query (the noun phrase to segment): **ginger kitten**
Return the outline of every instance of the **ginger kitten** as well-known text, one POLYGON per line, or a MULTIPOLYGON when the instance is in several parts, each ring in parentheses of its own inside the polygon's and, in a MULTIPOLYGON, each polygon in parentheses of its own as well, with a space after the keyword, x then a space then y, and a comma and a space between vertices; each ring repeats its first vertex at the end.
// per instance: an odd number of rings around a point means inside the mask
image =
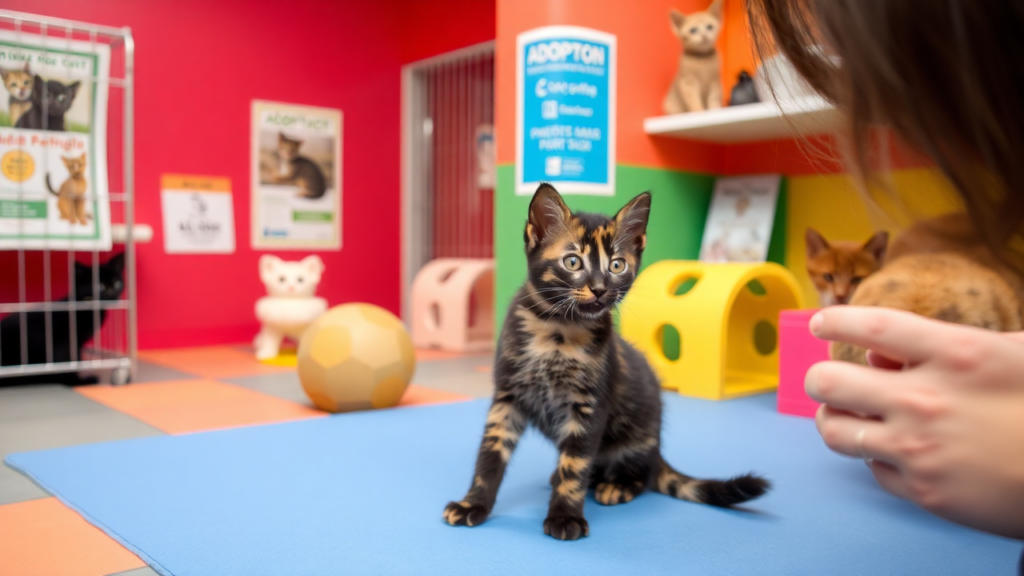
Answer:
POLYGON ((0 79, 9 94, 9 116, 10 126, 15 126, 22 115, 31 108, 34 83, 33 76, 30 71, 29 63, 27 61, 22 69, 6 69, 0 68, 0 79))
MULTIPOLYGON (((981 241, 965 214, 952 214, 924 221, 914 225, 894 240, 885 265, 875 274, 865 280, 850 301, 850 305, 887 307, 909 311, 934 319, 999 331, 1017 331, 1023 329, 1022 309, 1024 282, 1018 275, 1002 264, 981 241)), ((835 341, 831 348, 832 358, 865 364, 865 349, 835 341)))
POLYGON ((663 109, 666 114, 672 114, 721 108, 723 104, 720 75, 720 58, 716 48, 716 42, 721 30, 722 0, 714 0, 706 11, 685 15, 672 8, 670 14, 673 33, 679 38, 683 46, 683 51, 680 57, 678 69, 663 103, 663 109))
POLYGON ((723 481, 695 479, 672 469, 660 453, 661 387, 645 357, 613 331, 611 310, 628 292, 640 267, 651 200, 648 192, 635 197, 612 218, 600 214, 572 213, 553 186, 541 184, 531 202, 524 234, 529 276, 511 304, 499 341, 494 368, 495 394, 487 419, 470 489, 461 501, 448 503, 443 518, 451 525, 476 526, 484 522, 492 510, 505 469, 526 426, 531 424, 558 446, 558 465, 550 479, 552 489, 547 517, 543 523, 544 533, 560 540, 574 540, 589 535, 589 526, 582 512, 589 487, 600 505, 628 503, 647 489, 688 501, 726 507, 758 497, 770 487, 766 479, 748 474, 723 481))
POLYGON ((806 269, 819 293, 819 302, 821 306, 828 306, 848 303, 863 280, 881 268, 885 256, 889 234, 883 231, 876 233, 863 244, 851 241, 828 241, 819 232, 809 227, 806 232, 806 269))
POLYGON ((84 153, 77 158, 61 157, 69 173, 69 177, 61 185, 59 191, 55 191, 51 185, 48 172, 45 178, 46 185, 50 193, 58 197, 58 209, 62 220, 66 220, 72 224, 88 225, 90 216, 87 214, 85 196, 87 188, 87 182, 84 175, 86 166, 86 155, 84 153))

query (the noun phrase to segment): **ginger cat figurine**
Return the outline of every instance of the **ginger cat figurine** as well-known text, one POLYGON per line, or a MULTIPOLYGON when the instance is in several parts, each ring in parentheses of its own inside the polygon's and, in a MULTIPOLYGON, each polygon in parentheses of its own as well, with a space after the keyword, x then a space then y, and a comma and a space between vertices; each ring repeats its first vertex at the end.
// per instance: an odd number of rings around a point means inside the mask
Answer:
POLYGON ((823 306, 847 304, 863 280, 881 268, 886 252, 889 236, 887 232, 878 232, 862 244, 851 241, 828 241, 819 232, 809 227, 806 232, 806 265, 807 271, 819 293, 819 304, 823 306))
POLYGON ((257 359, 262 360, 278 356, 282 340, 287 337, 297 342, 307 327, 327 310, 327 300, 314 296, 325 266, 318 256, 309 256, 298 262, 286 262, 275 256, 263 254, 259 263, 260 277, 269 295, 258 299, 255 309, 256 317, 261 323, 261 330, 254 340, 257 359))
POLYGON ((51 185, 48 172, 45 178, 46 186, 50 193, 58 197, 57 204, 61 219, 74 224, 88 225, 90 217, 86 211, 86 202, 85 198, 87 187, 87 182, 84 175, 86 166, 86 155, 84 153, 76 158, 62 157, 63 162, 69 173, 69 177, 61 185, 59 191, 55 191, 51 185))
POLYGON ((673 114, 721 108, 723 104, 720 74, 720 58, 716 48, 716 42, 721 29, 722 7, 722 0, 714 0, 707 11, 685 15, 674 9, 670 11, 672 30, 684 46, 677 71, 663 103, 663 109, 666 114, 673 114))
MULTIPOLYGON (((1019 331, 1023 328, 1024 279, 1000 262, 980 238, 965 214, 952 214, 916 223, 893 241, 885 266, 865 280, 850 300, 851 305, 889 307, 908 311, 939 320, 999 331, 1019 331)), ((831 347, 832 358, 866 364, 864 349, 836 341, 831 347)))

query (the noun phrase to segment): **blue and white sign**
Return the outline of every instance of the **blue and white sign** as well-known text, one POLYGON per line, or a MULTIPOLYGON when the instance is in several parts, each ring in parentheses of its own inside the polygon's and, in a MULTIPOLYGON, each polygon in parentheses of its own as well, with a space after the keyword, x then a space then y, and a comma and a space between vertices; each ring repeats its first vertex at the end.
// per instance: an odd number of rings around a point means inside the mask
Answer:
POLYGON ((525 32, 517 36, 517 135, 516 194, 533 194, 540 182, 551 182, 563 193, 612 195, 614 191, 615 169, 615 127, 616 39, 614 35, 589 29, 569 26, 551 26, 525 32))

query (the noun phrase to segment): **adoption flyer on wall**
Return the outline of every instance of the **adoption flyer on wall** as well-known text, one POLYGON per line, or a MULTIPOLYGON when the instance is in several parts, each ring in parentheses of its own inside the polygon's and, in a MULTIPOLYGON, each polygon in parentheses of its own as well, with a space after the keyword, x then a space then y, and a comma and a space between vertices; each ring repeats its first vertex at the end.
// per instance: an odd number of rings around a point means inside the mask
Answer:
POLYGON ((753 176, 721 178, 716 180, 701 247, 700 261, 713 263, 732 262, 764 262, 767 258, 781 180, 779 175, 753 176))
POLYGON ((0 93, 0 249, 48 249, 109 250, 111 246, 111 224, 107 178, 106 140, 108 84, 93 79, 109 77, 110 51, 108 46, 89 42, 0 31, 0 79, 6 91, 0 93))
POLYGON ((262 101, 254 101, 252 105, 252 247, 259 249, 298 249, 337 250, 341 248, 341 228, 342 114, 341 110, 262 101))

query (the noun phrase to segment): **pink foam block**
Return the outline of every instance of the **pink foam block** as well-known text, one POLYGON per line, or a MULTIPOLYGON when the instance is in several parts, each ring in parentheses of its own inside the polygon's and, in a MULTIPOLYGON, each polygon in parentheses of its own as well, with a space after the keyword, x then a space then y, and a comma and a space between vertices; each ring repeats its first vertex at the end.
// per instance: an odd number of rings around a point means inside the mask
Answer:
POLYGON ((804 390, 804 382, 806 373, 813 364, 829 359, 828 342, 816 338, 809 332, 808 323, 811 317, 817 310, 785 310, 780 313, 779 328, 779 360, 780 364, 777 400, 778 411, 787 414, 808 417, 813 417, 818 409, 819 404, 807 396, 804 390))

